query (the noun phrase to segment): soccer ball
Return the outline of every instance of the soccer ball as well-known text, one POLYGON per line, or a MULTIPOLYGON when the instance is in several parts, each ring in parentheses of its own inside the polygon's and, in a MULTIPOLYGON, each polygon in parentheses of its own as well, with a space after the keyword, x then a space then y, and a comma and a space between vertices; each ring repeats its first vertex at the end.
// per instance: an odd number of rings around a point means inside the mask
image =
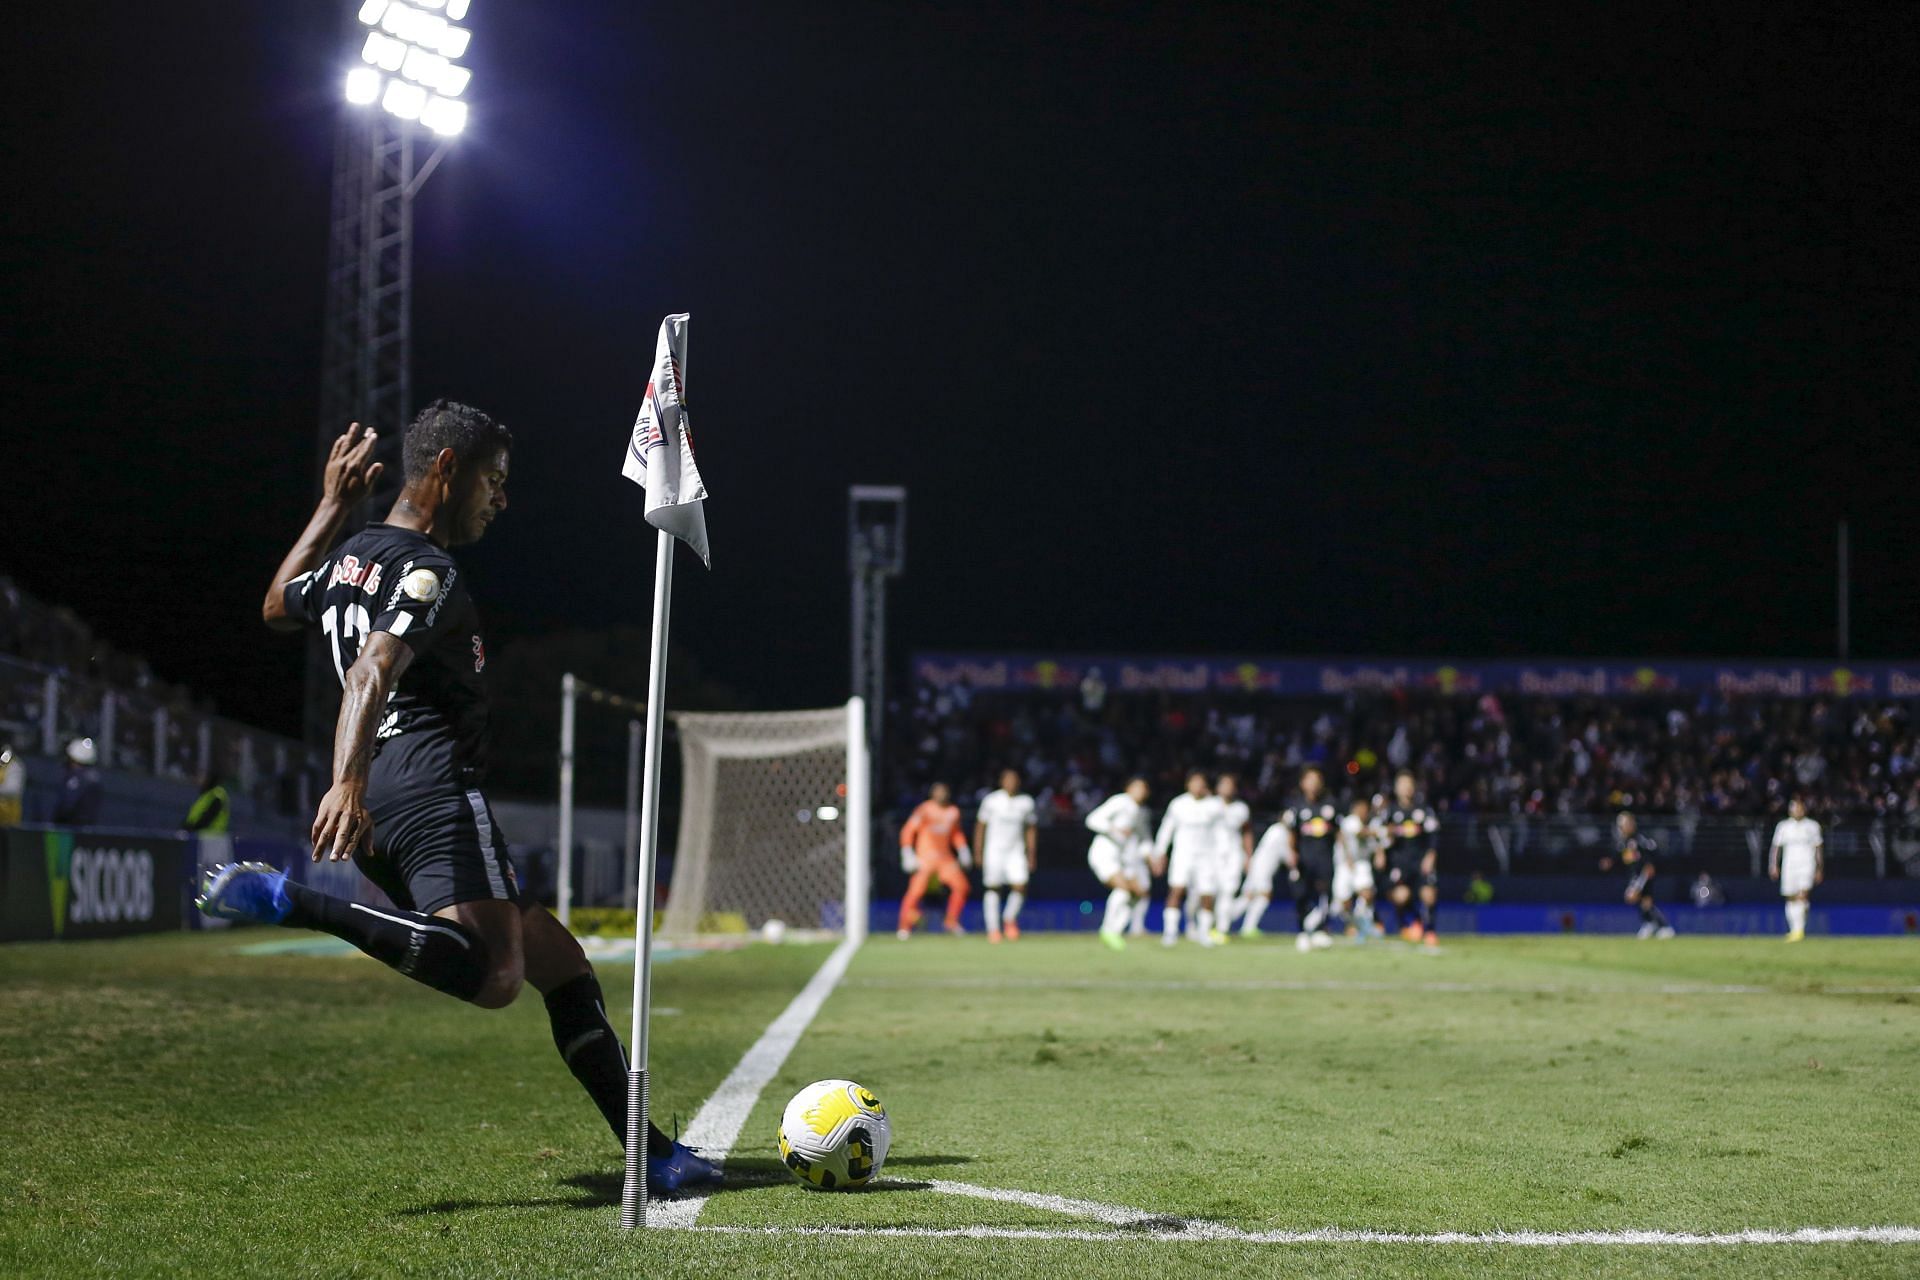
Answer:
POLYGON ((777 1135, 781 1160, 798 1179, 818 1189, 839 1190, 861 1188, 880 1172, 890 1144, 890 1121, 876 1095, 850 1080, 836 1079, 812 1083, 799 1091, 786 1106, 777 1135))

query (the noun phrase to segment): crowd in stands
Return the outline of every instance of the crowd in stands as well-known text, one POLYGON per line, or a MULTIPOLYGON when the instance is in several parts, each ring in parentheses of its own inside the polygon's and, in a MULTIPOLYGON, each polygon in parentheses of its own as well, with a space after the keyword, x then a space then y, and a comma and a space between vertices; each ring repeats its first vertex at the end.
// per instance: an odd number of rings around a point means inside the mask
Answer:
POLYGON ((1454 812, 1547 816, 1632 808, 1654 813, 1764 816, 1783 812, 1791 794, 1803 795, 1815 817, 1920 815, 1920 770, 1910 703, 1865 698, 1774 698, 1668 694, 1615 698, 1565 698, 1395 690, 1313 699, 1206 694, 1115 695, 1091 684, 1078 692, 1016 693, 920 688, 899 709, 894 729, 912 749, 895 753, 894 803, 909 806, 933 779, 948 781, 963 798, 990 786, 995 769, 1020 769, 1026 787, 1057 820, 1082 816, 1136 773, 1147 776, 1160 796, 1174 793, 1188 768, 1236 772, 1260 802, 1280 802, 1308 763, 1321 765, 1334 791, 1385 792, 1398 768, 1412 768, 1436 806, 1454 812))

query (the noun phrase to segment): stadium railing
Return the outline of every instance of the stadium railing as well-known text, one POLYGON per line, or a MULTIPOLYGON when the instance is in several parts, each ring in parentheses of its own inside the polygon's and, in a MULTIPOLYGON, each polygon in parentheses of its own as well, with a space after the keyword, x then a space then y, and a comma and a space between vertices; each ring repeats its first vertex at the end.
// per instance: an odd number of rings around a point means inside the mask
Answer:
POLYGON ((212 772, 226 781, 238 816, 305 813, 325 788, 326 763, 304 744, 191 708, 144 690, 119 687, 9 655, 0 655, 0 739, 27 758, 40 757, 41 766, 29 770, 28 817, 46 817, 59 760, 72 739, 90 736, 95 742, 99 767, 119 803, 108 815, 115 820, 143 825, 163 817, 149 808, 174 809, 178 799, 171 788, 149 800, 151 789, 134 782, 115 788, 112 780, 157 779, 190 787, 197 778, 212 772))

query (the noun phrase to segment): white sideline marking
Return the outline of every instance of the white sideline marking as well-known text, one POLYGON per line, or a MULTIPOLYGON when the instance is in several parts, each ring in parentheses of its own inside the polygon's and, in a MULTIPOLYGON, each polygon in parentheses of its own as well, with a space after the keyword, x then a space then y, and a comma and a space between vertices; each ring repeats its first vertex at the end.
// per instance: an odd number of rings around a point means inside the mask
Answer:
MULTIPOLYGON (((767 1083, 774 1077, 846 970, 859 942, 851 938, 842 941, 798 994, 747 1052, 694 1116, 680 1140, 722 1165, 767 1083)), ((705 1196, 649 1202, 647 1211, 649 1226, 691 1228, 705 1206, 705 1196)))
POLYGON ((1656 1230, 1445 1232, 1423 1233, 1341 1228, 1251 1231, 1178 1215, 1158 1215, 1122 1206, 1007 1188, 993 1188, 936 1178, 925 1182, 884 1179, 877 1185, 899 1190, 916 1189, 999 1202, 1095 1220, 1109 1229, 974 1226, 949 1228, 913 1227, 693 1225, 693 1218, 670 1224, 713 1234, 839 1237, 951 1238, 1107 1242, 1134 1241, 1295 1245, 1328 1243, 1548 1247, 1601 1246, 1718 1246, 1849 1243, 1920 1244, 1920 1227, 1830 1227, 1722 1232, 1689 1232, 1656 1230))
POLYGON ((694 1226, 690 1230, 714 1234, 837 1237, 960 1238, 1015 1240, 1066 1240, 1090 1242, 1224 1242, 1261 1245, 1368 1244, 1551 1247, 1604 1246, 1728 1246, 1872 1243, 1895 1245, 1920 1244, 1920 1227, 1851 1227, 1699 1233, 1646 1230, 1574 1232, 1409 1233, 1331 1228, 1303 1231, 1246 1232, 1197 1222, 1192 1229, 1110 1230, 1106 1231, 995 1227, 936 1228, 788 1226, 694 1226))
POLYGON ((1895 995, 1920 994, 1920 985, 1801 987, 1773 987, 1745 984, 1521 984, 1507 983, 1259 979, 1237 980, 1162 980, 1072 979, 961 976, 923 979, 861 978, 848 985, 866 988, 972 988, 1105 989, 1131 991, 1307 991, 1400 992, 1455 994, 1651 994, 1674 995, 1895 995))

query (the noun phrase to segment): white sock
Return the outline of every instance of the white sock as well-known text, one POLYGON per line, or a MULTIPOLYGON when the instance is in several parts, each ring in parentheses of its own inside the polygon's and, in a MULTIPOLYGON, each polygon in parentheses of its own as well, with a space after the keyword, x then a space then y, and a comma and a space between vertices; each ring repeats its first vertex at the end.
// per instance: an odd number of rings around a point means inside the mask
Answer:
POLYGON ((1251 935, 1255 933, 1270 902, 1270 894, 1255 894, 1247 901, 1240 931, 1245 935, 1251 935))
POLYGON ((1203 938, 1208 937, 1212 932, 1214 925, 1214 912, 1210 909, 1203 907, 1196 912, 1196 922, 1198 935, 1203 938))
POLYGON ((1143 895, 1134 900, 1129 919, 1128 928, 1129 933, 1143 937, 1146 931, 1145 926, 1146 917, 1150 906, 1150 899, 1143 895))
POLYGON ((989 889, 984 893, 983 906, 986 928, 990 934, 999 932, 1001 927, 1001 899, 998 890, 989 889))
POLYGON ((1216 901, 1216 925, 1223 932, 1230 932, 1238 913, 1239 904, 1235 899, 1223 898, 1216 901))
POLYGON ((1117 888, 1110 891, 1100 931, 1104 934, 1118 934, 1126 927, 1132 906, 1132 895, 1126 890, 1117 888))
POLYGON ((1168 905, 1163 907, 1163 936, 1173 938, 1179 935, 1181 920, 1181 910, 1179 906, 1168 905))
POLYGON ((1808 909, 1808 904, 1804 902, 1790 899, 1785 905, 1786 916, 1791 930, 1796 931, 1804 931, 1808 909))
POLYGON ((1325 904, 1321 903, 1311 909, 1304 923, 1305 931, 1310 933, 1319 931, 1325 922, 1327 914, 1325 904))
POLYGON ((1005 924, 1010 925, 1017 923, 1017 917, 1024 902, 1024 892, 1018 888, 1009 892, 1006 902, 1005 917, 1005 924))

